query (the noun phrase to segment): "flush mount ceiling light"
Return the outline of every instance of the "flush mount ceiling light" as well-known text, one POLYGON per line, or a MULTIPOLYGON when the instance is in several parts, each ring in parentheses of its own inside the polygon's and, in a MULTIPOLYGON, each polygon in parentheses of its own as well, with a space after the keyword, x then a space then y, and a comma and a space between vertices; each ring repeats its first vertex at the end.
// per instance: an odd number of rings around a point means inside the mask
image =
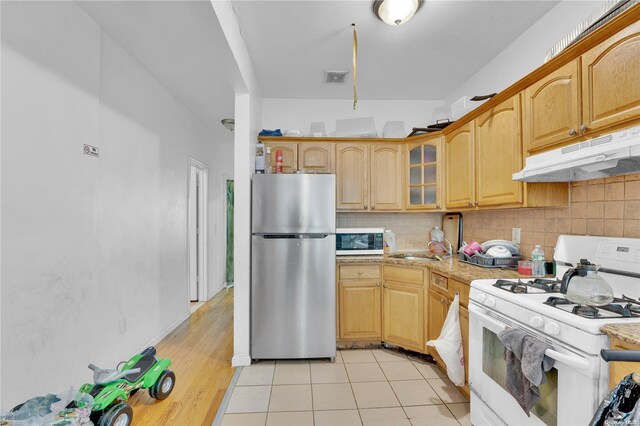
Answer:
POLYGON ((421 6, 423 1, 421 0, 374 0, 373 10, 375 15, 384 22, 393 26, 398 26, 403 24, 410 20, 421 6))
POLYGON ((235 127, 235 120, 230 118, 226 118, 221 120, 222 125, 226 128, 231 131, 233 131, 235 127))

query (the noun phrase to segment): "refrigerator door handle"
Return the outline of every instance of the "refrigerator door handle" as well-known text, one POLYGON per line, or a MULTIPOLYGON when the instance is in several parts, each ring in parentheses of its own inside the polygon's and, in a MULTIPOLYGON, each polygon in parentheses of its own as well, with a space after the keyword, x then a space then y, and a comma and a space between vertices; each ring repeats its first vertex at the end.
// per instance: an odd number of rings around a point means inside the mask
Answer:
POLYGON ((320 234, 253 234, 260 237, 264 239, 322 239, 326 238, 331 234, 325 233, 320 234))

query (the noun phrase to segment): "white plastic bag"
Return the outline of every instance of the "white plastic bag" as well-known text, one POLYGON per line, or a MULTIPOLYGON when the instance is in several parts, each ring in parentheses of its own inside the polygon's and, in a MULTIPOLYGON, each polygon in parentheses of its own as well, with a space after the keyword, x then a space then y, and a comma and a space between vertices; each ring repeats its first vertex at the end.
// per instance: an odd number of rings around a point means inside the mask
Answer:
POLYGON ((462 340, 459 318, 459 296, 457 293, 449 309, 439 337, 435 340, 430 340, 425 344, 435 347, 438 353, 446 365, 449 379, 457 386, 463 386, 465 383, 464 358, 462 340))

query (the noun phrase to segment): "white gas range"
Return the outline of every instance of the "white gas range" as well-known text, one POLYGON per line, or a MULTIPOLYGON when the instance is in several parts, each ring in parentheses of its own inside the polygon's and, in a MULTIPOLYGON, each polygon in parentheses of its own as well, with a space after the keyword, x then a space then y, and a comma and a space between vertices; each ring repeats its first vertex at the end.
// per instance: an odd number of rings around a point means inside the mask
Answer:
POLYGON ((599 273, 613 287, 616 298, 609 306, 595 310, 568 303, 559 291, 558 280, 476 280, 471 283, 470 299, 469 364, 471 393, 471 421, 475 426, 488 425, 584 425, 589 423, 599 403, 608 391, 608 366, 600 357, 600 350, 609 346, 609 338, 599 330, 605 325, 620 322, 640 322, 640 253, 640 239, 575 236, 559 236, 554 256, 557 266, 556 278, 561 279, 568 268, 585 258, 596 264, 631 276, 608 273, 599 273), (504 358, 504 347, 496 335, 507 328, 518 328, 548 343, 552 347, 545 354, 555 360, 555 365, 547 374, 547 382, 540 386, 541 399, 528 417, 505 388, 506 364, 504 358))

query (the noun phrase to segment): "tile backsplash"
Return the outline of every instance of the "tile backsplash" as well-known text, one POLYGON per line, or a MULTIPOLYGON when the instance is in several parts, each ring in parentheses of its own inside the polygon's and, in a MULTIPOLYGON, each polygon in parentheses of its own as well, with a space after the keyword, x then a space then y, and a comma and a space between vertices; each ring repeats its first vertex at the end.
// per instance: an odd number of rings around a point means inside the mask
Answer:
POLYGON ((561 234, 585 235, 640 238, 640 174, 631 175, 592 180, 572 183, 570 189, 570 206, 563 208, 550 208, 482 211, 476 212, 463 212, 463 240, 481 242, 491 239, 500 239, 511 240, 513 227, 521 227, 521 252, 525 257, 529 257, 536 243, 542 245, 547 259, 551 259, 557 238, 561 234))
POLYGON ((430 238, 430 231, 435 226, 441 226, 442 222, 442 214, 438 213, 337 213, 337 227, 343 228, 350 227, 383 227, 386 229, 391 229, 396 235, 396 244, 398 250, 409 250, 426 249, 426 245, 430 238))

